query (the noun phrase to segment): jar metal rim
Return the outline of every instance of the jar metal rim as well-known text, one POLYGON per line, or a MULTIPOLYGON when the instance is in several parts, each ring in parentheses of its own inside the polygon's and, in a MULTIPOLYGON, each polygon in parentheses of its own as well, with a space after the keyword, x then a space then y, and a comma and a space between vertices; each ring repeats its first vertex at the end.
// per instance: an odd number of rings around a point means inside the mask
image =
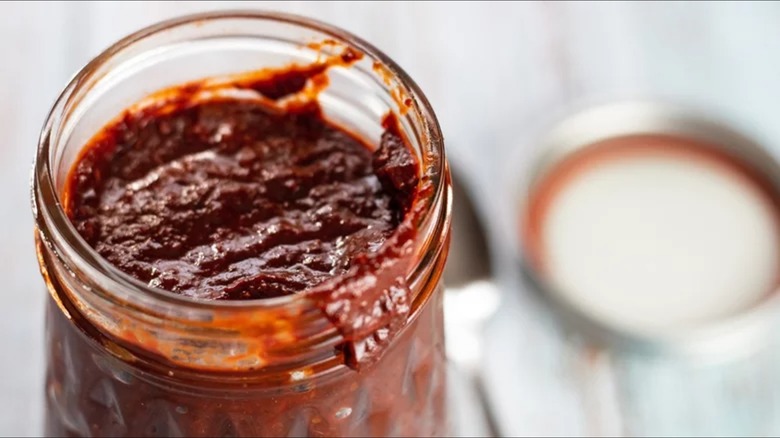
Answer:
MULTIPOLYGON (((764 176, 772 185, 775 197, 780 197, 780 164, 764 146, 765 142, 746 135, 744 130, 723 121, 723 117, 712 112, 680 103, 641 99, 602 103, 582 108, 560 119, 541 138, 542 142, 520 187, 518 217, 525 221, 529 197, 537 181, 556 163, 573 153, 604 139, 635 134, 661 134, 678 135, 701 140, 741 161, 764 176), (616 119, 627 123, 615 123, 616 119)), ((552 308, 557 317, 564 323, 599 343, 653 353, 672 354, 715 360, 737 354, 741 351, 750 351, 763 340, 771 328, 772 316, 780 312, 780 291, 777 287, 767 292, 767 296, 759 302, 734 314, 703 323, 692 328, 660 332, 618 327, 590 315, 570 302, 536 271, 526 254, 523 236, 518 235, 516 252, 520 259, 522 275, 527 285, 552 308)))

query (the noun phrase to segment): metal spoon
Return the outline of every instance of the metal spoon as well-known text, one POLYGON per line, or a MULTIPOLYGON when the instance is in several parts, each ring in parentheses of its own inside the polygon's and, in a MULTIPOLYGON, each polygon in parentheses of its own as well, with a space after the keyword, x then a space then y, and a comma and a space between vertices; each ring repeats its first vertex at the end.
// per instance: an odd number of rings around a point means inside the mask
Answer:
POLYGON ((490 406, 482 376, 483 349, 485 324, 497 310, 500 302, 500 293, 492 278, 490 255, 486 240, 485 232, 463 180, 454 175, 453 192, 453 215, 451 245, 448 261, 443 274, 446 289, 444 301, 447 357, 454 364, 456 374, 462 374, 470 388, 461 388, 470 394, 458 394, 462 397, 469 397, 472 405, 477 405, 481 419, 470 418, 471 422, 481 422, 481 425, 463 424, 465 419, 459 418, 463 435, 474 435, 474 429, 483 431, 489 436, 501 436, 500 430, 490 406))

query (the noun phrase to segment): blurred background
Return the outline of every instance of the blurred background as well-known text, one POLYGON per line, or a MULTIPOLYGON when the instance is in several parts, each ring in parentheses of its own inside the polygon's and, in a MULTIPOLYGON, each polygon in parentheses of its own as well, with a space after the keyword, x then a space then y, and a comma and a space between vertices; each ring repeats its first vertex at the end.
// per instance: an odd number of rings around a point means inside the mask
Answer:
MULTIPOLYGON (((668 3, 350 2, 156 2, 4 3, 0 4, 0 164, 0 278, 3 283, 0 332, 0 435, 39 435, 43 392, 43 307, 45 293, 35 259, 29 196, 29 174, 41 125, 57 94, 79 68, 117 39, 144 26, 178 15, 214 9, 258 8, 302 14, 340 26, 368 40, 393 58, 416 80, 432 102, 443 128, 450 159, 460 178, 460 185, 473 195, 478 217, 483 220, 503 309, 488 326, 482 365, 491 409, 502 433, 576 435, 779 434, 780 426, 780 362, 772 352, 715 366, 663 358, 645 358, 597 348, 558 329, 520 289, 507 239, 514 222, 514 182, 523 169, 534 138, 561 114, 586 104, 619 98, 648 97, 682 102, 707 108, 762 139, 780 155, 780 3, 668 3)), ((458 406, 468 434, 486 433, 468 417, 475 394, 455 389, 453 394, 468 401, 458 406)))

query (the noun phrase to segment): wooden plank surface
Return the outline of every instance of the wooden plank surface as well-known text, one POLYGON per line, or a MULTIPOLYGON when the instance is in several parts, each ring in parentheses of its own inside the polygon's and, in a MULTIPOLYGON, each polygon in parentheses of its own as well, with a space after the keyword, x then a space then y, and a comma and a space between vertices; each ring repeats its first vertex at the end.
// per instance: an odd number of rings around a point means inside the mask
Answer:
MULTIPOLYGON (((305 14, 339 25, 378 45, 408 71, 431 99, 444 129, 452 162, 466 173, 487 218, 493 244, 503 244, 512 229, 512 187, 525 165, 535 135, 560 113, 583 103, 621 97, 663 97, 697 104, 721 113, 771 144, 780 154, 780 123, 776 122, 780 95, 780 5, 771 3, 413 3, 400 2, 171 3, 45 3, 0 3, 0 198, 5 202, 0 214, 0 276, 3 280, 3 314, 0 325, 0 435, 34 435, 40 433, 42 394, 42 306, 44 294, 33 251, 28 179, 37 136, 49 106, 74 71, 116 39, 140 27, 175 15, 219 8, 264 8, 305 14)), ((508 434, 667 434, 671 433, 780 434, 777 358, 772 349, 749 359, 715 367, 617 355, 592 348, 566 337, 519 287, 509 252, 496 248, 508 299, 500 316, 490 329, 488 370, 496 404, 508 434)))

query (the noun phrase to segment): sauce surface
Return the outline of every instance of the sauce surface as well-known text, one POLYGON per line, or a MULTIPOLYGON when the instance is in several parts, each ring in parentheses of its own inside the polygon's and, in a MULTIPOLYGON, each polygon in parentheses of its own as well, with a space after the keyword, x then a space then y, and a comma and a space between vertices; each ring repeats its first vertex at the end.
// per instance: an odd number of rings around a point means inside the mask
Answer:
POLYGON ((325 120, 317 98, 329 83, 328 68, 349 67, 364 55, 346 46, 339 54, 325 57, 310 65, 273 68, 222 78, 209 78, 159 90, 130 108, 96 134, 81 151, 72 168, 62 194, 65 211, 83 238, 112 265, 150 286, 201 300, 249 300, 305 293, 338 330, 345 343, 340 347, 347 365, 354 368, 375 362, 407 321, 413 297, 406 281, 419 217, 428 185, 420 182, 418 164, 392 111, 380 121, 384 130, 375 150, 361 139, 325 120))
MULTIPOLYGON (((71 174, 66 198, 68 215, 84 239, 113 265, 149 285, 195 298, 236 300, 273 297, 300 292, 346 272, 356 258, 379 248, 400 223, 415 191, 418 177, 416 161, 400 136, 388 129, 374 153, 360 139, 326 122, 315 105, 282 113, 251 100, 222 99, 188 104, 160 113, 153 111, 129 112, 117 122, 106 127, 85 149, 71 174)), ((284 85, 276 83, 274 89, 284 89, 284 85)))

